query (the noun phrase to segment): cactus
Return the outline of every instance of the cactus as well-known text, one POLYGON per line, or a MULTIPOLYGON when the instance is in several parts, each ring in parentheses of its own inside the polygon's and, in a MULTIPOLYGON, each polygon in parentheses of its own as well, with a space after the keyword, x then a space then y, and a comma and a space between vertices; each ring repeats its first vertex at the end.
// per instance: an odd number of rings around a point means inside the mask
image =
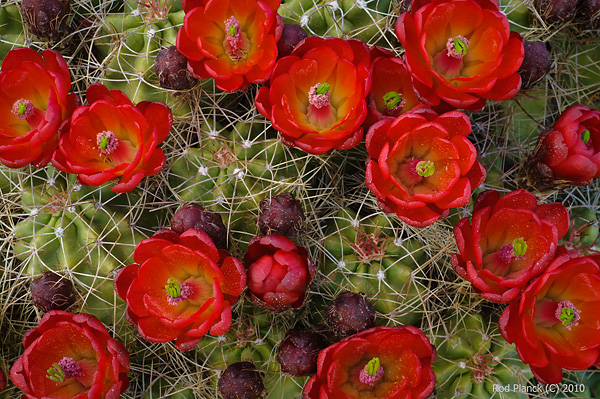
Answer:
POLYGON ((385 43, 386 26, 389 22, 389 15, 393 3, 389 0, 379 0, 365 1, 343 0, 327 1, 317 0, 283 0, 281 6, 278 11, 286 23, 294 23, 308 28, 313 35, 345 38, 350 37, 360 39, 370 44, 385 43))
POLYGON ((497 330, 494 323, 486 323, 480 314, 466 314, 454 313, 445 323, 440 335, 436 340, 437 355, 433 367, 439 384, 438 399, 464 399, 474 397, 485 399, 491 398, 506 399, 524 399, 528 396, 514 391, 514 385, 526 386, 532 375, 528 367, 518 359, 514 346, 505 342, 497 330), (498 388, 509 385, 510 389, 505 394, 498 388))
POLYGON ((361 219, 351 209, 340 209, 332 219, 324 244, 325 253, 322 263, 322 272, 326 278, 325 283, 331 291, 338 292, 342 290, 365 293, 377 311, 384 314, 403 324, 416 324, 423 315, 426 292, 422 285, 423 271, 421 267, 425 262, 425 253, 418 241, 411 239, 403 240, 399 237, 395 237, 392 223, 382 215, 361 219))
POLYGON ((294 149, 288 149, 275 137, 275 132, 259 122, 247 123, 240 122, 224 128, 218 123, 211 124, 204 122, 201 126, 199 147, 185 149, 184 156, 175 161, 169 171, 169 182, 171 188, 182 201, 195 202, 211 210, 221 214, 224 224, 229 227, 230 233, 239 245, 243 254, 246 245, 252 237, 259 234, 256 220, 259 215, 259 204, 263 198, 285 192, 302 189, 312 172, 305 169, 307 156, 294 149))
POLYGON ((126 1, 124 5, 125 9, 106 16, 96 36, 95 43, 102 60, 102 68, 106 71, 100 81, 110 89, 120 89, 135 103, 146 100, 162 102, 168 105, 176 116, 183 116, 191 112, 188 104, 179 92, 166 90, 159 86, 159 80, 154 71, 155 59, 162 47, 168 47, 176 43, 177 30, 183 23, 184 13, 178 1, 168 0, 148 0, 148 3, 131 1, 126 1))
POLYGON ((83 299, 82 310, 95 315, 107 324, 112 322, 115 300, 115 296, 112 286, 112 271, 116 268, 133 262, 132 252, 135 246, 143 237, 135 226, 127 210, 131 198, 115 194, 106 186, 100 189, 84 186, 76 182, 73 176, 66 178, 49 167, 48 177, 44 184, 24 189, 20 200, 22 220, 14 229, 14 257, 22 262, 19 267, 23 275, 36 276, 47 270, 64 271, 75 284, 83 299))
POLYGON ((12 48, 23 46, 25 42, 25 34, 23 30, 23 25, 18 5, 9 5, 5 7, 0 7, 0 64, 1 66, 1 61, 12 48))

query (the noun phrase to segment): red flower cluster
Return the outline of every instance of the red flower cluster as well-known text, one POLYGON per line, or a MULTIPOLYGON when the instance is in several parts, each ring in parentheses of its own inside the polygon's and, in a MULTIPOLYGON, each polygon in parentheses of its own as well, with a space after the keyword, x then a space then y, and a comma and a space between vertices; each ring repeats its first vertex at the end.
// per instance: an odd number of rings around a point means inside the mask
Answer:
POLYGON ((186 13, 183 26, 177 35, 177 49, 188 58, 188 70, 201 78, 213 78, 217 87, 227 91, 245 90, 251 83, 262 83, 268 78, 277 57, 277 43, 283 31, 283 22, 277 11, 280 5, 280 0, 239 1, 235 0, 182 0, 182 5, 186 13))
POLYGON ((425 335, 417 328, 410 326, 399 326, 394 328, 386 327, 376 327, 360 332, 326 348, 320 352, 317 362, 318 366, 317 374, 308 381, 303 390, 303 399, 330 399, 339 398, 349 399, 372 398, 401 398, 424 399, 433 392, 436 382, 436 378, 431 366, 435 358, 435 350, 425 335))
POLYGON ((116 192, 127 192, 133 190, 145 176, 151 176, 160 172, 166 163, 163 151, 156 147, 165 140, 172 126, 172 115, 170 109, 162 103, 141 102, 136 106, 119 90, 109 90, 101 84, 95 84, 88 87, 86 94, 89 106, 78 107, 73 114, 69 124, 60 138, 59 147, 52 160, 55 167, 65 172, 77 174, 79 179, 85 184, 99 186, 112 179, 120 178, 120 182, 111 189, 116 192))
POLYGON ((592 179, 600 177, 600 111, 593 110, 581 104, 568 107, 557 120, 551 130, 547 130, 540 135, 537 146, 529 161, 529 177, 533 184, 543 188, 564 184, 570 184, 581 186, 590 184, 592 179))
POLYGON ((271 121, 274 127, 281 133, 283 142, 290 146, 296 146, 309 153, 320 154, 335 149, 341 150, 355 147, 362 139, 364 130, 362 126, 366 116, 366 103, 365 99, 371 88, 370 55, 367 47, 362 41, 331 38, 309 37, 298 44, 291 54, 277 61, 268 84, 260 88, 255 99, 255 104, 259 112, 271 121))
POLYGON ((150 342, 169 342, 177 339, 175 346, 180 350, 185 351, 191 350, 208 332, 212 335, 221 335, 229 331, 232 319, 231 305, 235 303, 246 286, 246 271, 239 260, 229 255, 227 251, 217 248, 205 232, 192 228, 179 235, 171 230, 161 229, 151 238, 141 241, 135 249, 134 256, 135 264, 130 265, 119 271, 114 280, 115 292, 128 303, 127 316, 131 323, 136 324, 142 337, 150 342))
POLYGON ((103 324, 95 317, 85 313, 73 314, 61 311, 51 311, 45 314, 37 327, 27 332, 23 339, 24 353, 11 368, 10 375, 12 382, 25 394, 23 398, 32 399, 55 398, 101 399, 117 399, 128 388, 129 354, 120 342, 112 338, 103 324))
POLYGON ((531 283, 523 292, 518 301, 514 301, 505 309, 499 321, 499 328, 504 338, 510 343, 515 343, 520 358, 531 367, 531 371, 540 382, 547 384, 556 384, 562 381, 562 369, 575 370, 583 370, 595 365, 600 365, 600 313, 598 309, 600 302, 600 256, 590 257, 582 257, 573 251, 558 256, 551 264, 545 273, 531 283))
POLYGON ((372 126, 367 134, 366 145, 370 158, 367 165, 366 178, 366 185, 378 198, 383 209, 389 212, 396 212, 399 218, 414 227, 424 227, 447 215, 450 208, 459 207, 467 204, 471 196, 471 191, 484 181, 486 173, 482 166, 476 159, 477 153, 472 143, 466 138, 471 130, 471 124, 467 116, 462 112, 454 111, 439 116, 428 108, 422 108, 416 111, 404 114, 393 121, 383 120, 372 126))
POLYGON ((460 254, 453 254, 451 260, 452 267, 462 277, 470 281, 483 298, 498 303, 507 303, 515 299, 523 287, 534 277, 542 273, 553 259, 558 240, 566 234, 569 226, 569 216, 566 208, 560 203, 537 204, 537 199, 527 191, 520 189, 507 194, 500 198, 500 193, 492 190, 483 192, 475 201, 472 218, 465 217, 454 226, 454 233, 460 254))
POLYGON ((18 168, 33 162, 35 167, 43 167, 49 162, 58 144, 58 131, 65 120, 69 118, 78 104, 79 98, 73 93, 69 94, 71 83, 68 67, 61 55, 56 50, 44 50, 41 55, 29 48, 17 48, 8 53, 2 63, 0 75, 0 161, 5 165, 12 168, 18 168))
POLYGON ((299 308, 304 302, 307 288, 314 274, 314 266, 305 248, 296 246, 290 239, 278 234, 272 234, 261 237, 255 237, 250 241, 247 252, 243 258, 248 270, 248 288, 252 299, 260 306, 271 310, 275 312, 279 312, 289 308, 299 308))
POLYGON ((401 15, 395 25, 396 34, 405 50, 405 62, 413 78, 415 87, 422 101, 436 107, 442 100, 454 107, 472 110, 481 110, 485 104, 485 100, 506 100, 515 96, 521 87, 521 78, 517 71, 523 62, 524 50, 520 35, 510 31, 507 17, 500 12, 497 0, 412 0, 411 11, 401 15))

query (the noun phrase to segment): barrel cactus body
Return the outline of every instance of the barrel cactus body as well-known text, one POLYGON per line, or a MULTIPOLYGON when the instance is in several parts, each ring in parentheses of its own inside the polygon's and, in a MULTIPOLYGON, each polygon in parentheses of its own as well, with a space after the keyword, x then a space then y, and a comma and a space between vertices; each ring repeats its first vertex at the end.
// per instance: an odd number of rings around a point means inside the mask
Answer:
POLYGON ((169 181, 171 189, 182 202, 195 202, 220 214, 231 235, 243 253, 247 244, 252 237, 259 234, 256 219, 259 214, 259 204, 263 198, 286 192, 302 190, 307 186, 310 173, 306 168, 307 155, 283 145, 274 132, 261 122, 247 123, 239 122, 225 129, 217 123, 201 125, 200 140, 199 146, 185 149, 183 156, 176 158, 169 171, 169 181))
POLYGON ((23 46, 25 42, 25 34, 23 30, 23 25, 18 5, 10 5, 5 7, 0 7, 0 64, 8 52, 13 48, 23 46))
POLYGON ((526 387, 532 375, 528 367, 519 360, 514 345, 510 345, 503 340, 498 331, 495 323, 486 323, 480 314, 468 314, 461 318, 460 314, 454 314, 444 324, 444 333, 436 339, 437 356, 433 366, 438 382, 437 394, 439 399, 465 399, 474 397, 484 399, 492 398, 505 399, 524 399, 528 397, 514 389, 515 385, 526 387), (508 392, 502 392, 505 386, 509 386, 508 392))
POLYGON ((166 0, 148 0, 147 7, 132 1, 125 1, 123 10, 106 15, 96 36, 95 45, 102 60, 102 66, 105 71, 101 79, 102 83, 110 89, 117 89, 122 91, 135 103, 143 101, 163 102, 168 105, 176 116, 181 116, 190 113, 190 107, 179 92, 164 89, 159 86, 159 80, 154 71, 154 65, 156 57, 161 48, 175 45, 178 28, 183 24, 184 13, 178 1, 166 0))
POLYGON ((333 294, 345 290, 365 293, 377 311, 386 315, 403 324, 416 324, 423 315, 426 291, 420 280, 423 276, 421 267, 426 261, 425 252, 418 241, 410 239, 403 240, 395 236, 392 223, 383 215, 360 219, 351 209, 343 208, 332 218, 324 244, 325 252, 321 270, 325 278, 324 284, 333 294))
POLYGON ((112 281, 112 271, 116 268, 133 262, 132 254, 136 244, 143 238, 134 225, 127 208, 131 200, 122 195, 117 195, 107 186, 100 188, 80 185, 73 177, 67 178, 51 170, 48 178, 43 184, 24 189, 20 202, 23 218, 17 225, 14 231, 14 249, 15 258, 21 261, 19 268, 24 275, 36 276, 49 270, 68 274, 82 296, 83 305, 80 310, 96 315, 105 323, 113 322, 115 299, 112 281))
POLYGON ((278 11, 286 23, 293 23, 302 25, 316 35, 332 37, 348 38, 348 37, 360 39, 370 44, 376 44, 385 40, 383 37, 386 33, 386 25, 389 21, 393 3, 389 0, 362 1, 346 0, 325 1, 317 0, 283 0, 281 6, 278 11))

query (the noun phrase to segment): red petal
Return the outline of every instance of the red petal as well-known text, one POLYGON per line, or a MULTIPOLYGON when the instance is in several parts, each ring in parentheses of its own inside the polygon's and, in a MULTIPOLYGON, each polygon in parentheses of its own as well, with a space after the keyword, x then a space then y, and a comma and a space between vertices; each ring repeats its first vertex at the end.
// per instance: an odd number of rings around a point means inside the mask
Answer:
POLYGON ((169 342, 175 340, 180 333, 180 331, 172 329, 161 322, 158 318, 150 316, 151 317, 143 317, 138 320, 138 329, 141 336, 148 342, 169 342))
POLYGON ((121 299, 126 300, 128 290, 131 285, 133 281, 137 276, 139 271, 140 265, 136 264, 131 264, 121 269, 116 275, 114 279, 114 287, 115 291, 121 299))
POLYGON ((556 226, 558 231, 558 239, 561 239, 568 231, 570 223, 569 219, 569 215, 567 210, 563 204, 557 203, 550 203, 537 206, 535 212, 541 219, 546 220, 550 222, 556 226))
POLYGON ((241 262, 236 258, 229 256, 224 261, 220 268, 225 278, 222 285, 223 294, 230 295, 234 297, 238 297, 246 287, 247 281, 246 270, 241 262))

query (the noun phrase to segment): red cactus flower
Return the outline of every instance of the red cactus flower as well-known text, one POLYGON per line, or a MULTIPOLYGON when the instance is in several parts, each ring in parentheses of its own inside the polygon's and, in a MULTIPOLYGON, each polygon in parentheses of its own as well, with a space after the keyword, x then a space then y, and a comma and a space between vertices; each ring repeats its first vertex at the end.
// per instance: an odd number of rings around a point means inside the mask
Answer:
POLYGON ((109 90, 101 84, 95 84, 88 87, 86 94, 89 106, 83 106, 76 109, 64 134, 60 137, 59 148, 55 153, 52 162, 60 170, 78 175, 79 180, 85 184, 99 186, 112 179, 121 179, 111 190, 117 192, 128 192, 134 189, 145 176, 151 176, 161 172, 166 160, 163 151, 156 147, 165 140, 172 126, 172 114, 169 108, 161 103, 141 102, 136 106, 119 90, 109 90))
POLYGON ((483 298, 498 303, 507 303, 515 299, 523 287, 534 277, 544 272, 553 258, 557 247, 557 241, 565 235, 569 227, 569 216, 565 207, 559 203, 537 204, 537 199, 527 191, 520 189, 507 194, 500 198, 500 193, 492 190, 484 191, 475 201, 472 219, 466 217, 459 221, 453 229, 459 252, 451 256, 452 268, 462 277, 470 281, 483 298))
POLYGON ((366 145, 370 157, 367 164, 366 185, 377 197, 382 208, 387 212, 395 212, 401 220, 415 227, 424 227, 430 225, 440 218, 447 216, 449 209, 467 204, 471 196, 471 191, 484 181, 486 172, 476 159, 477 153, 472 143, 466 138, 471 130, 470 121, 464 113, 457 111, 449 112, 439 116, 430 109, 420 108, 419 110, 401 115, 393 121, 383 120, 373 125, 367 134, 366 145))
POLYGON ((360 332, 322 350, 318 357, 318 372, 308 381, 303 390, 303 399, 352 399, 367 398, 380 399, 401 398, 424 399, 433 392, 436 382, 436 378, 431 366, 435 358, 435 350, 425 335, 417 328, 407 325, 393 328, 389 327, 376 327, 360 332))
POLYGON ((244 262, 248 270, 248 287, 250 297, 260 306, 276 312, 280 312, 291 307, 298 308, 304 303, 306 291, 314 273, 314 266, 305 248, 296 246, 290 239, 278 234, 272 234, 260 237, 255 237, 250 241, 247 252, 244 257, 244 262))
POLYGON ((11 368, 10 375, 12 382, 24 393, 23 398, 32 399, 52 398, 107 399, 117 399, 128 387, 129 355, 122 343, 112 338, 103 324, 95 317, 86 313, 73 314, 62 311, 50 311, 44 315, 37 327, 27 332, 23 339, 24 353, 11 368))
POLYGON ((237 1, 233 0, 188 0, 181 3, 186 13, 183 26, 177 35, 177 48, 188 60, 188 70, 200 78, 213 78, 217 87, 230 92, 246 89, 250 83, 261 83, 268 79, 278 54, 277 42, 281 36, 284 22, 276 12, 280 5, 280 0, 237 1))
POLYGON ((296 146, 309 153, 320 154, 335 149, 342 150, 351 148, 359 144, 362 139, 364 130, 362 126, 366 116, 366 103, 365 98, 371 88, 370 65, 370 57, 368 49, 364 43, 357 40, 345 40, 334 38, 309 37, 298 44, 289 57, 280 58, 275 66, 269 83, 260 88, 255 99, 256 107, 262 115, 271 120, 274 127, 281 133, 284 144, 291 146, 296 146))
POLYGON ((519 34, 510 31, 507 18, 499 10, 498 0, 412 0, 411 11, 403 13, 396 22, 395 29, 398 38, 405 49, 405 62, 412 76, 416 90, 423 101, 435 106, 444 101, 454 107, 476 111, 483 108, 486 100, 506 100, 515 96, 521 87, 521 78, 517 71, 523 62, 524 54, 522 40, 519 34))
POLYGON ((29 48, 16 48, 8 53, 2 63, 0 75, 0 161, 5 165, 12 168, 18 168, 33 162, 36 167, 43 167, 49 162, 58 145, 58 130, 65 120, 69 118, 78 104, 79 99, 74 93, 68 94, 71 88, 70 74, 66 62, 56 50, 44 50, 41 55, 29 48))
POLYGON ((543 274, 529 285, 516 301, 512 302, 505 310, 499 319, 499 327, 502 335, 510 343, 515 343, 520 358, 529 365, 534 376, 541 382, 547 384, 556 384, 562 381, 562 369, 573 370, 584 370, 595 364, 600 364, 600 313, 598 309, 600 302, 600 256, 582 257, 576 252, 567 252, 557 257, 543 274))
POLYGON ((372 64, 372 87, 367 99, 367 117, 364 124, 365 129, 369 127, 380 120, 384 119, 388 119, 392 120, 401 115, 422 104, 419 100, 413 86, 411 75, 406 68, 402 59, 394 57, 393 53, 374 46, 371 50, 372 64))
POLYGON ((114 280, 115 292, 128 303, 127 316, 131 323, 137 325, 140 335, 149 342, 169 342, 177 339, 175 346, 182 351, 192 350, 205 334, 221 335, 229 331, 232 318, 231 307, 238 299, 246 284, 246 273, 242 263, 222 249, 218 250, 207 234, 200 230, 192 228, 179 235, 171 230, 163 229, 156 233, 153 237, 140 242, 134 251, 134 259, 136 263, 128 266, 119 271, 114 280))
POLYGON ((529 161, 529 177, 531 182, 541 188, 545 188, 565 184, 570 184, 581 186, 590 184, 592 179, 600 177, 600 111, 593 110, 581 104, 568 107, 561 115, 551 129, 544 132, 539 137, 537 146, 529 161))

